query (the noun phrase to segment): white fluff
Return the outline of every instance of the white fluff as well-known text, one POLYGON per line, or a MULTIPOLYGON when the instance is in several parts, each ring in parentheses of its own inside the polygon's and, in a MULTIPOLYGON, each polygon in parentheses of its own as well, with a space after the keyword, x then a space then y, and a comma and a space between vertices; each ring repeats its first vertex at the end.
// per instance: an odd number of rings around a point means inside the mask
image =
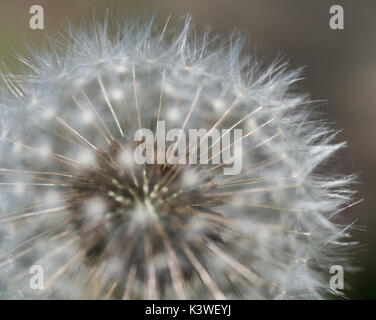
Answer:
MULTIPOLYGON (((216 286, 210 290, 197 272, 194 278, 183 285, 186 298, 201 298, 325 298, 329 292, 339 294, 329 288, 330 265, 341 265, 348 271, 344 250, 348 245, 349 230, 333 221, 351 201, 353 193, 349 188, 353 178, 334 174, 327 160, 344 145, 331 143, 337 133, 312 116, 312 103, 307 95, 296 92, 293 85, 299 80, 301 70, 288 71, 288 64, 280 59, 268 66, 242 54, 244 39, 234 34, 229 42, 208 33, 200 37, 193 30, 188 16, 180 32, 170 27, 156 28, 152 19, 134 19, 124 22, 111 17, 115 23, 92 21, 89 26, 78 29, 70 28, 64 38, 53 40, 43 52, 31 52, 30 58, 19 58, 26 66, 24 73, 18 76, 4 72, 0 103, 1 145, 1 182, 14 185, 1 185, 0 254, 0 298, 38 298, 40 293, 29 289, 29 269, 32 264, 41 264, 45 270, 46 285, 50 290, 42 293, 42 298, 111 298, 116 277, 126 263, 117 256, 107 260, 93 277, 80 252, 79 235, 68 220, 70 208, 65 208, 64 194, 69 188, 36 177, 31 171, 57 172, 68 175, 72 174, 60 162, 79 163, 78 168, 94 164, 91 147, 106 149, 105 136, 119 139, 123 135, 132 140, 132 128, 137 128, 138 121, 153 131, 161 100, 161 118, 171 128, 180 128, 200 87, 202 89, 187 127, 210 129, 227 110, 231 109, 219 128, 229 128, 238 121, 244 133, 252 132, 243 142, 243 170, 241 176, 224 176, 220 170, 213 181, 228 184, 230 179, 247 180, 233 195, 230 201, 215 208, 223 217, 232 220, 236 230, 249 238, 239 239, 232 233, 223 234, 223 239, 233 246, 237 255, 225 251, 216 242, 209 243, 201 261, 216 286), (68 135, 62 121, 78 133, 68 135), (93 111, 93 105, 103 120, 102 124, 93 111), (34 205, 39 207, 21 210, 34 205), (136 105, 140 111, 139 120, 136 105)), ((152 295, 152 288, 136 279, 133 283, 137 297, 179 298, 179 288, 168 288, 163 296, 152 295)), ((181 239, 190 239, 208 229, 214 229, 212 222, 192 219, 189 230, 181 239)), ((105 215, 106 201, 97 198, 85 204, 96 221, 105 215)), ((129 214, 143 211, 137 222, 159 218, 147 202, 129 214)), ((199 187, 201 175, 187 174, 185 180, 187 188, 199 187)), ((167 267, 163 255, 153 257, 155 269, 167 267)), ((39 177, 66 182, 69 177, 48 175, 39 177)), ((118 154, 124 168, 131 168, 128 158, 118 154)), ((227 184, 223 191, 231 192, 227 184)))

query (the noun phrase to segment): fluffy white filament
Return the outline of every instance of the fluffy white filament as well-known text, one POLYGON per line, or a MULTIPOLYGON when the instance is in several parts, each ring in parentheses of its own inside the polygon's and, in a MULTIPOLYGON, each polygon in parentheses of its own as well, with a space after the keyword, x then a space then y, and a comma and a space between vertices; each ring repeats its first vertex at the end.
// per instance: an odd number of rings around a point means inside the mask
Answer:
MULTIPOLYGON (((348 228, 334 222, 340 212, 351 203, 352 192, 348 187, 353 178, 333 174, 327 160, 344 145, 330 143, 337 134, 311 115, 312 103, 307 96, 294 91, 294 83, 299 80, 300 70, 289 71, 287 63, 279 60, 267 67, 252 59, 245 60, 242 54, 244 40, 239 36, 233 36, 229 42, 208 33, 201 37, 194 33, 187 17, 181 31, 168 27, 157 29, 152 20, 107 23, 91 22, 89 26, 78 30, 70 29, 66 37, 52 42, 48 49, 40 53, 32 52, 30 58, 19 57, 27 68, 22 75, 3 74, 0 107, 1 141, 0 190, 0 297, 11 298, 219 298, 324 298, 329 290, 330 265, 341 265, 347 270, 344 250, 348 245, 348 228), (132 138, 133 132, 141 127, 155 131, 157 120, 165 120, 169 128, 237 128, 243 129, 243 167, 240 176, 224 176, 222 168, 201 166, 197 172, 194 166, 184 173, 182 187, 186 190, 201 186, 200 192, 223 200, 222 204, 207 207, 208 213, 199 212, 191 219, 180 239, 184 262, 177 258, 167 240, 155 239, 147 235, 147 225, 159 219, 155 203, 156 191, 146 190, 150 196, 126 213, 132 216, 124 230, 134 227, 145 242, 162 241, 165 247, 147 259, 144 281, 137 275, 132 262, 139 257, 111 254, 94 268, 87 263, 80 234, 72 221, 72 210, 66 200, 72 194, 71 183, 76 173, 88 167, 97 168, 95 152, 108 149, 113 139, 132 138), (209 230, 216 230, 221 223, 233 231, 219 234, 222 242, 206 240, 199 258, 186 243, 209 230), (32 290, 29 285, 30 267, 36 264, 44 268, 44 292, 32 290), (170 286, 162 291, 157 288, 155 277, 164 267, 171 276, 170 286), (187 262, 194 272, 189 278, 179 277, 179 269, 185 269, 187 262), (204 179, 203 171, 214 176, 215 192, 204 179), (125 265, 130 269, 125 278, 118 277, 125 265), (210 215, 211 209, 220 215, 210 215)), ((108 199, 128 206, 130 200, 109 191, 107 200, 94 195, 81 205, 88 212, 82 228, 87 228, 108 218, 108 199)), ((125 148, 117 157, 120 168, 133 171, 132 152, 125 148)))

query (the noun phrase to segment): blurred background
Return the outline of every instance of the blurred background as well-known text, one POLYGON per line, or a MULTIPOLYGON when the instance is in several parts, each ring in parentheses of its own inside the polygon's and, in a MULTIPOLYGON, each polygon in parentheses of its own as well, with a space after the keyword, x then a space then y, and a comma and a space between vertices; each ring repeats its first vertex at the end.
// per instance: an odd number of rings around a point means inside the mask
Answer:
POLYGON ((94 10, 99 13, 107 8, 128 13, 134 10, 138 12, 157 10, 158 20, 165 21, 168 16, 172 14, 172 23, 187 13, 192 13, 197 30, 209 26, 220 32, 239 28, 247 34, 252 44, 275 56, 280 53, 288 57, 293 67, 306 66, 304 75, 306 79, 301 83, 302 88, 311 94, 314 100, 327 100, 327 105, 324 109, 329 119, 335 122, 338 128, 344 128, 339 140, 347 140, 349 146, 339 154, 339 169, 346 173, 360 173, 361 184, 357 186, 359 198, 365 199, 362 203, 346 210, 345 215, 350 221, 357 218, 357 224, 366 228, 366 232, 362 231, 355 232, 354 237, 363 245, 356 255, 356 263, 362 270, 353 275, 345 275, 345 292, 350 299, 376 299, 376 212, 376 129, 376 0, 370 0, 228 0, 120 0, 116 1, 98 0, 0 0, 0 63, 5 62, 11 70, 16 70, 15 52, 25 52, 25 41, 37 46, 43 42, 47 33, 52 35, 62 30, 61 27, 67 20, 78 21, 83 17, 88 18, 94 10), (329 8, 334 4, 344 6, 344 30, 332 30, 329 26, 329 8), (33 30, 29 28, 30 7, 37 4, 44 8, 45 30, 33 30))

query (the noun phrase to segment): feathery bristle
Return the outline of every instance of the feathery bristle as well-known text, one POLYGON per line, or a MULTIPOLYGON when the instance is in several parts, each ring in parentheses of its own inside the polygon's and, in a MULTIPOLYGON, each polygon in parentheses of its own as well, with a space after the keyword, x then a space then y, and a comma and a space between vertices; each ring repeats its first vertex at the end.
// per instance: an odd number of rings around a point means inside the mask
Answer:
MULTIPOLYGON (((334 217, 352 202, 352 192, 349 188, 353 178, 330 173, 326 161, 344 144, 330 144, 336 134, 321 122, 313 120, 309 107, 312 103, 307 96, 294 91, 294 83, 299 80, 300 70, 288 71, 288 64, 280 60, 265 68, 251 58, 246 64, 242 58, 243 38, 235 35, 228 43, 208 33, 201 37, 194 33, 188 16, 181 32, 167 26, 160 30, 151 22, 130 21, 109 31, 109 22, 93 21, 89 28, 69 29, 68 41, 56 41, 43 53, 32 52, 32 60, 19 58, 30 69, 20 76, 5 73, 0 108, 2 134, 0 175, 1 201, 0 231, 4 236, 0 244, 0 289, 2 297, 23 298, 111 298, 115 299, 204 298, 324 298, 328 291, 338 294, 329 288, 330 265, 348 266, 342 250, 347 247, 348 228, 334 223, 334 217), (135 150, 140 143, 133 140, 137 129, 148 129, 157 134, 161 128, 163 120, 167 129, 179 129, 188 135, 189 129, 205 129, 201 141, 182 148, 185 160, 195 154, 208 161, 195 164, 178 162, 139 164, 134 161, 135 150), (31 265, 41 265, 45 274, 44 291, 32 290, 29 285, 31 265), (229 163, 211 161, 225 154, 241 159, 242 167, 238 175, 225 175, 229 163), (234 129, 242 129, 242 152, 238 153, 231 139, 234 129), (231 142, 223 149, 224 138, 231 142), (213 135, 218 128, 221 136, 213 135), (206 138, 208 149, 202 143, 206 138)), ((156 139, 152 145, 154 159, 171 159, 179 147, 179 137, 169 143, 172 148, 159 152, 156 139)))

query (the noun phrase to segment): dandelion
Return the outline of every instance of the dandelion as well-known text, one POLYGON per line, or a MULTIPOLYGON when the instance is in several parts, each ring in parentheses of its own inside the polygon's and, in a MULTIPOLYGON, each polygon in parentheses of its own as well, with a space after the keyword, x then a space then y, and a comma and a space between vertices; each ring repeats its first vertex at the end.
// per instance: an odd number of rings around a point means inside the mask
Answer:
MULTIPOLYGON (((42 53, 31 52, 31 58, 18 57, 27 68, 22 75, 2 74, 3 83, 0 107, 1 117, 1 145, 0 288, 2 297, 21 298, 140 299, 233 299, 324 298, 329 293, 340 294, 329 288, 329 269, 332 264, 347 266, 345 250, 349 245, 349 227, 339 224, 336 218, 352 201, 352 191, 348 188, 353 178, 332 173, 327 160, 345 144, 331 142, 337 133, 311 115, 312 102, 307 95, 297 92, 295 85, 302 70, 289 71, 288 64, 281 59, 266 67, 252 59, 244 60, 244 39, 234 34, 228 42, 207 32, 201 37, 194 32, 188 16, 180 32, 166 24, 164 28, 158 28, 153 21, 132 20, 121 24, 94 21, 87 27, 69 30, 67 37, 55 41, 42 53), (146 128, 156 133, 160 121, 165 121, 166 129, 177 128, 187 132, 191 128, 207 130, 209 158, 216 156, 212 151, 221 140, 208 138, 213 129, 230 129, 222 132, 222 138, 235 129, 242 129, 242 154, 242 169, 238 175, 224 175, 224 163, 215 164, 137 164, 133 156, 137 144, 133 138, 136 130, 146 128), (35 264, 44 269, 44 291, 32 290, 29 285, 30 269, 35 264)), ((199 143, 184 149, 187 155, 201 148, 199 143)))

